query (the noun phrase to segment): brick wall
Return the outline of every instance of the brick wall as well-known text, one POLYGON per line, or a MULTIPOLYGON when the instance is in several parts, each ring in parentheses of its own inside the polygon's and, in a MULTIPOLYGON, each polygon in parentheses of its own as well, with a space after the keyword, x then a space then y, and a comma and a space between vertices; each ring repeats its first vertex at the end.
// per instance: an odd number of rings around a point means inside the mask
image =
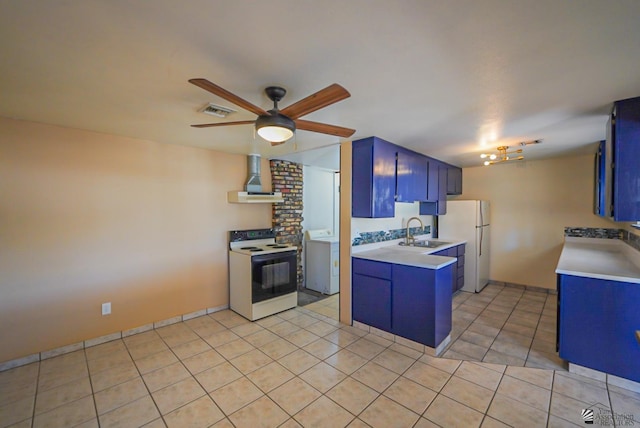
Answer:
POLYGON ((297 246, 297 271, 298 289, 302 288, 303 278, 303 274, 301 261, 302 247, 302 240, 303 236, 301 223, 303 219, 303 169, 301 164, 280 160, 270 160, 270 166, 273 191, 282 192, 284 202, 273 204, 273 225, 276 235, 276 242, 281 243, 285 243, 297 246))

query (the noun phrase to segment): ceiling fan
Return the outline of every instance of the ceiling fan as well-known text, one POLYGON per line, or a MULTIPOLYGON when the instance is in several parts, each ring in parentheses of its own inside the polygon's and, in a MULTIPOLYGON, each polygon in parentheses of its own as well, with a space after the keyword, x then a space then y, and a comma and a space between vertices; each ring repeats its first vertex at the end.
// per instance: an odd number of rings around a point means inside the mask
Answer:
POLYGON ((278 109, 278 103, 286 93, 286 89, 275 86, 265 88, 266 95, 275 103, 273 109, 267 111, 251 103, 207 80, 202 78, 195 78, 188 81, 193 84, 234 104, 258 115, 256 121, 240 121, 190 125, 199 128, 235 125, 254 124, 257 132, 261 137, 270 142, 272 146, 282 144, 292 136, 296 129, 322 133, 347 138, 355 133, 354 129, 299 119, 300 117, 350 97, 350 93, 344 88, 337 84, 333 84, 281 110, 278 109))

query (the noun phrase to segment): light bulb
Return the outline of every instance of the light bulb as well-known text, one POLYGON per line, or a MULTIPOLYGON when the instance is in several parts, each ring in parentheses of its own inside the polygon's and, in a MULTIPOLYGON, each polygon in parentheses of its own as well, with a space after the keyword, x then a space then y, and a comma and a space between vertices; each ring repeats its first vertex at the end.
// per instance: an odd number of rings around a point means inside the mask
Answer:
POLYGON ((484 161, 484 165, 487 166, 491 164, 492 163, 488 161, 484 161))
POLYGON ((484 154, 482 154, 479 156, 483 159, 487 157, 488 155, 483 153, 484 154))
POLYGON ((495 160, 497 156, 495 154, 491 154, 489 158, 492 160, 495 160))

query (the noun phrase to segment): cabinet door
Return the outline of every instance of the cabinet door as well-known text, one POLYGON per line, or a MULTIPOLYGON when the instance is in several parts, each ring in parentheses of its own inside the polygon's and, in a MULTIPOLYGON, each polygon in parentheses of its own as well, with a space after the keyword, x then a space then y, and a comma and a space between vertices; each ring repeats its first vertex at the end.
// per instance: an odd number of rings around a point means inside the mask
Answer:
POLYGON ((595 158, 595 165, 594 206, 594 214, 601 216, 605 216, 605 208, 606 204, 605 195, 605 173, 606 169, 605 154, 606 141, 601 141, 598 148, 595 158))
POLYGON ((399 149, 397 153, 396 176, 396 202, 402 202, 427 201, 427 178, 428 162, 425 156, 406 150, 399 149))
POLYGON ((438 206, 437 213, 438 215, 442 215, 446 214, 447 187, 448 170, 445 164, 440 164, 438 172, 439 178, 438 188, 439 188, 438 206))
POLYGON ((615 102, 615 117, 612 124, 613 155, 613 220, 618 221, 640 221, 640 169, 637 164, 640 157, 640 97, 621 101, 615 102))
POLYGON ((392 321, 393 333, 414 341, 435 347, 435 320, 434 313, 435 291, 435 270, 425 269, 402 265, 394 265, 393 276, 392 311, 393 316, 392 321))
POLYGON ((449 165, 447 168, 447 195, 462 195, 462 169, 454 166, 449 165))
POLYGON ((394 217, 395 212, 396 162, 396 152, 397 146, 376 137, 372 137, 355 141, 352 144, 352 217, 383 218, 394 217))
POLYGON ((447 171, 446 165, 436 159, 428 158, 428 181, 427 202, 420 204, 419 211, 419 215, 441 215, 446 214, 447 171))
POLYGON ((391 281, 384 279, 354 273, 352 276, 352 300, 353 320, 387 331, 391 331, 391 281))
POLYGON ((439 198, 440 193, 439 192, 439 162, 434 159, 428 159, 428 180, 427 202, 437 202, 439 198))
POLYGON ((435 348, 450 334, 452 323, 452 295, 450 286, 452 275, 452 265, 436 270, 426 269, 402 265, 394 265, 393 274, 392 305, 392 325, 393 333, 406 338, 426 345, 435 348))
POLYGON ((564 275, 559 275, 559 353, 560 357, 576 364, 639 382, 640 378, 640 347, 635 339, 635 331, 640 323, 640 313, 637 309, 636 302, 640 301, 640 289, 636 284, 564 275))

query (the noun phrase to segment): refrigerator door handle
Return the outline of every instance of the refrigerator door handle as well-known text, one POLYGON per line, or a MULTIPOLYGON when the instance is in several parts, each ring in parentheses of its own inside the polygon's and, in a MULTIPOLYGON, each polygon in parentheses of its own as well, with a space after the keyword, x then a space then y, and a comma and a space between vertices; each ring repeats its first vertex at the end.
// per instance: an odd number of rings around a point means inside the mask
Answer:
POLYGON ((482 250, 483 244, 482 246, 483 240, 483 234, 484 228, 482 227, 480 227, 480 235, 479 252, 479 257, 483 256, 482 255, 482 250))

